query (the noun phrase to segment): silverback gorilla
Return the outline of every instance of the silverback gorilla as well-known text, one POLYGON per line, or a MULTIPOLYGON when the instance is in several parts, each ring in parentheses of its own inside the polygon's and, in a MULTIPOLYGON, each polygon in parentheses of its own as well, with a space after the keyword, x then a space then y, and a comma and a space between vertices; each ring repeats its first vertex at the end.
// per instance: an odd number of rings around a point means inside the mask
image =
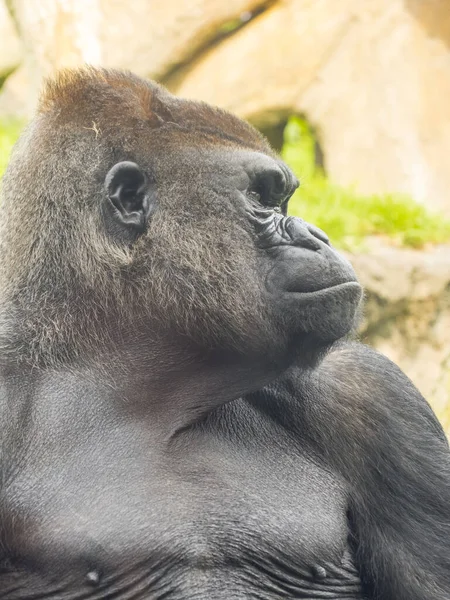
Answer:
POLYGON ((200 103, 178 99, 159 86, 123 72, 87 69, 64 73, 46 86, 36 116, 18 143, 3 182, 0 224, 0 360, 1 376, 0 599, 5 600, 230 600, 237 599, 450 600, 450 456, 445 437, 428 404, 394 364, 365 346, 343 340, 353 328, 362 293, 350 265, 334 251, 324 233, 301 219, 286 217, 286 203, 299 183, 256 131, 232 115, 200 103))

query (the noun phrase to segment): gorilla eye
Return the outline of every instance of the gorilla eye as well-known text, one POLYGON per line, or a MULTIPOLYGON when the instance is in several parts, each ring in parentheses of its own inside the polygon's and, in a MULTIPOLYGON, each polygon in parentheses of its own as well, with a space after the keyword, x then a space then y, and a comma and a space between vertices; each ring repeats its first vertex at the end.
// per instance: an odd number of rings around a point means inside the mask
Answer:
POLYGON ((258 183, 251 188, 248 192, 248 196, 253 200, 258 202, 265 207, 274 208, 279 202, 279 198, 275 197, 269 184, 270 182, 265 178, 261 178, 258 183))
MULTIPOLYGON (((260 204, 265 207, 269 208, 274 211, 279 213, 283 212, 282 207, 279 203, 278 199, 275 200, 276 203, 274 203, 273 198, 268 198, 268 195, 262 190, 255 189, 251 189, 247 191, 247 197, 252 200, 260 204)), ((287 205, 287 200, 283 202, 283 205, 287 205)))
POLYGON ((281 212, 281 205, 285 203, 292 194, 295 188, 291 183, 290 179, 292 177, 286 168, 276 167, 262 170, 255 174, 253 182, 247 191, 247 195, 251 200, 256 201, 263 206, 281 212))
POLYGON ((257 202, 261 202, 261 195, 259 191, 252 189, 251 189, 247 191, 247 197, 248 197, 252 200, 256 201, 257 202))

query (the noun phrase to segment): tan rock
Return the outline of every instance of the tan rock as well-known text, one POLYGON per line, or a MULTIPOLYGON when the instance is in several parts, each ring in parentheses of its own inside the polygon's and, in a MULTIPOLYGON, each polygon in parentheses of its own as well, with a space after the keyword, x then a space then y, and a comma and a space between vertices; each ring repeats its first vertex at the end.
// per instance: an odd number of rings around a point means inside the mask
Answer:
POLYGON ((423 251, 418 251, 394 248, 381 244, 378 240, 374 240, 368 253, 349 256, 366 290, 365 314, 361 327, 362 340, 374 346, 400 366, 430 402, 445 425, 450 436, 450 246, 443 246, 423 251))
POLYGON ((162 2, 155 2, 151 0, 132 0, 128 3, 121 0, 100 0, 103 20, 100 36, 103 52, 103 65, 129 69, 141 75, 160 78, 178 64, 184 64, 203 46, 216 37, 221 27, 228 22, 241 19, 245 21, 253 11, 270 4, 275 0, 186 0, 166 0, 162 2))
POLYGON ((62 67, 75 67, 86 63, 111 67, 130 69, 139 74, 154 77, 158 77, 177 64, 186 61, 203 45, 215 37, 222 26, 231 20, 249 18, 251 11, 271 2, 267 0, 188 0, 184 2, 168 0, 162 3, 147 0, 51 0, 10 0, 26 51, 23 71, 20 76, 7 83, 0 98, 0 111, 8 113, 13 105, 19 113, 31 113, 34 108, 43 79, 62 67))
POLYGON ((363 0, 286 0, 278 3, 242 30, 197 60, 177 83, 176 88, 181 95, 198 98, 221 105, 258 124, 275 122, 287 114, 295 112, 306 114, 318 131, 325 156, 326 168, 336 182, 354 185, 364 192, 404 192, 450 215, 450 170, 448 166, 450 150, 450 29, 448 23, 450 10, 448 0, 363 0))
POLYGON ((17 113, 30 114, 34 109, 42 83, 42 79, 52 74, 55 70, 65 67, 74 67, 84 63, 97 64, 101 61, 101 50, 99 42, 100 17, 99 0, 16 0, 10 0, 25 51, 23 65, 20 73, 6 81, 0 97, 0 110, 10 113, 10 107, 15 104, 17 113))
POLYGON ((12 71, 20 64, 22 57, 22 45, 16 30, 12 19, 3 0, 0 0, 0 79, 7 75, 12 71))
POLYGON ((29 100, 31 96, 30 88, 30 84, 26 67, 23 64, 8 77, 0 92, 0 117, 14 117, 27 118, 34 106, 34 97, 32 102, 29 100))
MULTIPOLYGON (((450 72, 450 36, 447 41, 431 36, 428 31, 401 0, 365 0, 365 9, 354 12, 355 20, 345 37, 318 73, 315 81, 298 103, 298 109, 306 113, 320 129, 329 173, 339 183, 354 184, 363 192, 404 192, 434 208, 444 210, 450 217, 450 172, 447 158, 450 148, 450 72)), ((439 2, 421 2, 428 15, 437 9, 439 2)))
POLYGON ((292 112, 298 100, 311 83, 315 75, 347 28, 351 8, 359 0, 342 0, 338 3, 328 0, 283 0, 262 14, 227 40, 198 59, 186 73, 184 78, 176 90, 182 96, 200 98, 228 109, 259 124, 265 124, 281 114, 292 112))

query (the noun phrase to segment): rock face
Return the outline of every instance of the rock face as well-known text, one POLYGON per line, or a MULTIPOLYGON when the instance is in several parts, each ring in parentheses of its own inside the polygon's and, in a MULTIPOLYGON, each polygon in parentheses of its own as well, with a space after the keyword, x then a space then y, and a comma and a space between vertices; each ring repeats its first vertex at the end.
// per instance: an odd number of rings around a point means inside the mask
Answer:
POLYGON ((20 67, 6 82, 0 96, 0 113, 27 115, 33 111, 43 79, 57 69, 65 67, 75 67, 84 63, 98 64, 100 57, 100 48, 98 38, 100 27, 100 16, 98 0, 40 0, 36 2, 29 0, 14 0, 10 2, 14 19, 21 38, 24 51, 23 61, 20 67))
POLYGON ((13 71, 20 63, 22 59, 22 46, 12 19, 8 12, 5 4, 0 1, 0 80, 1 80, 13 71))
MULTIPOLYGON (((27 115, 33 112, 42 79, 60 68, 78 66, 85 63, 110 67, 130 69, 141 75, 158 78, 166 74, 176 65, 186 62, 203 46, 220 34, 221 27, 232 21, 246 20, 255 11, 269 4, 269 0, 197 0, 154 2, 146 0, 57 0, 8 0, 23 42, 24 58, 21 70, 8 81, 0 97, 0 113, 21 113, 27 115)), ((12 24, 6 18, 5 0, 0 0, 4 14, 0 12, 0 28, 12 24)), ((8 61, 15 59, 12 53, 8 61)), ((5 46, 5 57, 9 51, 5 46)))
POLYGON ((366 290, 366 304, 360 332, 362 341, 371 344, 394 361, 402 368, 433 406, 450 436, 450 246, 443 246, 419 252, 413 250, 399 249, 381 244, 375 239, 370 245, 370 251, 366 254, 348 255, 366 290))
POLYGON ((231 22, 246 21, 253 12, 271 4, 275 0, 186 0, 166 0, 162 2, 149 2, 149 0, 132 0, 131 4, 120 0, 100 0, 100 7, 103 17, 100 39, 103 51, 102 61, 103 65, 131 69, 138 74, 159 79, 163 77, 178 65, 186 63, 207 44, 218 36, 223 26, 231 22))

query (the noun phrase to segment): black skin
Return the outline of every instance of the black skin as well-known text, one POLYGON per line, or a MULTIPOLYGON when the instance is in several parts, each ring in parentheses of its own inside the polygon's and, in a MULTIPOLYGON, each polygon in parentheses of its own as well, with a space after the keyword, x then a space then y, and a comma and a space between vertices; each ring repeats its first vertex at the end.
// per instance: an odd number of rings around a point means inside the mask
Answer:
POLYGON ((344 341, 356 319, 362 294, 351 266, 332 248, 325 234, 310 224, 285 216, 287 201, 299 183, 255 130, 230 115, 203 105, 176 99, 161 88, 128 74, 89 70, 64 75, 47 87, 37 117, 16 150, 4 180, 1 209, 0 396, 1 441, 0 534, 0 600, 200 600, 219 599, 450 600, 450 454, 446 437, 427 403, 397 366, 364 345, 344 341))

